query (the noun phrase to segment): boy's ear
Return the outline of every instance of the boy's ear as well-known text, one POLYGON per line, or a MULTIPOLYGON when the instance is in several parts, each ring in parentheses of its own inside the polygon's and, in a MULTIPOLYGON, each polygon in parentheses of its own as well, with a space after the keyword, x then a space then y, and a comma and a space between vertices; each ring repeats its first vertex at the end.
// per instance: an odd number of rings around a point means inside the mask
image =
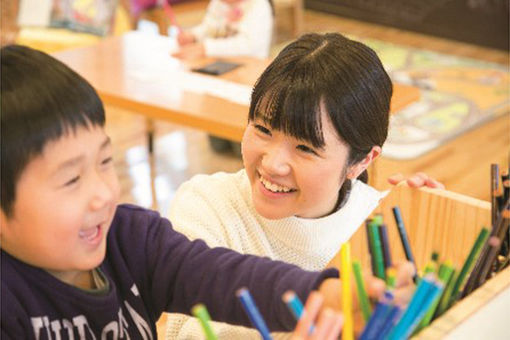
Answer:
POLYGON ((380 146, 373 146, 369 153, 359 162, 349 167, 346 177, 348 179, 355 179, 368 168, 369 165, 381 154, 382 150, 380 146))

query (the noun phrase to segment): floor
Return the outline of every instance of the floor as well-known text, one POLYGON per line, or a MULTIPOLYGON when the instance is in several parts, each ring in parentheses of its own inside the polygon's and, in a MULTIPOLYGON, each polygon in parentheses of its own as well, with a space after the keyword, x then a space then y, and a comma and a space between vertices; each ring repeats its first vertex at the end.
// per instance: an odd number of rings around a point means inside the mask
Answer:
MULTIPOLYGON (((120 178, 122 189, 121 201, 134 203, 147 207, 155 207, 164 215, 175 191, 179 185, 194 175, 201 173, 207 174, 222 171, 232 172, 242 168, 241 159, 232 153, 219 154, 211 150, 206 133, 158 121, 154 122, 155 130, 155 155, 156 163, 154 169, 157 205, 152 201, 150 181, 150 168, 145 130, 147 123, 143 117, 117 108, 107 107, 107 131, 112 138, 115 149, 115 162, 120 178)), ((509 65, 508 54, 503 52, 399 30, 306 10, 304 14, 303 31, 337 31, 354 35, 359 37, 374 38, 401 44, 490 61, 509 65)), ((195 13, 186 13, 190 24, 200 19, 200 9, 195 13)), ((164 318, 158 324, 158 332, 161 338, 164 331, 164 318)))

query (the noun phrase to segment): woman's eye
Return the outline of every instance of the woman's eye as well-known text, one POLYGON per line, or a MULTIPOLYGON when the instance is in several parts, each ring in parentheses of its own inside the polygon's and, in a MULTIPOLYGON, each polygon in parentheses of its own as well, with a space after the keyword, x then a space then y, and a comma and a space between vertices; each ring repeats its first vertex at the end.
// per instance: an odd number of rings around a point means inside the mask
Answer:
POLYGON ((64 186, 67 187, 72 185, 78 182, 80 178, 80 176, 77 176, 73 178, 65 183, 64 186))
POLYGON ((102 165, 106 165, 112 163, 113 161, 113 157, 107 157, 109 158, 105 158, 101 163, 102 165))
POLYGON ((298 145, 297 148, 302 151, 308 153, 316 155, 318 155, 316 151, 309 147, 305 145, 298 145))
POLYGON ((255 127, 257 130, 264 134, 271 136, 271 131, 265 127, 261 125, 256 124, 255 127))

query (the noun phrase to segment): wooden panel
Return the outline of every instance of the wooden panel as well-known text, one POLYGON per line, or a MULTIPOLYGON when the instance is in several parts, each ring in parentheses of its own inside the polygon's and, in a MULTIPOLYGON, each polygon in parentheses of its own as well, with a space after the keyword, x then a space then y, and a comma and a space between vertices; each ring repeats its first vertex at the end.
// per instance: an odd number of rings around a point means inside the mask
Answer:
MULTIPOLYGON (((395 204, 400 207, 413 253, 417 263, 418 268, 423 268, 433 251, 439 252, 441 260, 450 259, 456 266, 460 267, 467 256, 472 245, 480 229, 490 224, 490 203, 444 190, 423 188, 419 189, 414 189, 404 185, 398 185, 383 200, 375 212, 383 214, 385 223, 388 227, 389 239, 393 259, 406 259, 402 247, 391 209, 395 204)), ((364 268, 370 268, 370 258, 368 250, 365 226, 362 225, 351 239, 352 257, 360 260, 364 268)), ((340 260, 338 253, 333 262, 336 266, 340 260)))

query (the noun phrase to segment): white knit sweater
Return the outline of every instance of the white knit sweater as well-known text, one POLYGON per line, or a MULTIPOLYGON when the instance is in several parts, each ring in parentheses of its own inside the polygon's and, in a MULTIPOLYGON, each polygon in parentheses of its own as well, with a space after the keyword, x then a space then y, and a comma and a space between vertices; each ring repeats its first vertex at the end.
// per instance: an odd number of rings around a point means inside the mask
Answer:
MULTIPOLYGON (((252 203, 250 182, 244 169, 231 174, 219 172, 213 175, 197 175, 179 188, 170 206, 169 217, 175 229, 192 239, 202 238, 211 247, 222 246, 244 253, 265 256, 297 265, 307 270, 322 270, 336 254, 343 243, 349 239, 377 205, 384 194, 359 181, 354 181, 350 195, 345 205, 335 213, 318 219, 308 219, 291 217, 275 220, 266 219, 257 213, 252 203)), ((203 333, 197 320, 181 315, 171 314, 167 321, 167 339, 203 339, 203 333)), ((260 339, 260 335, 252 329, 218 323, 213 323, 214 328, 220 339, 260 339)), ((277 334, 275 338, 285 338, 288 334, 277 334)))

